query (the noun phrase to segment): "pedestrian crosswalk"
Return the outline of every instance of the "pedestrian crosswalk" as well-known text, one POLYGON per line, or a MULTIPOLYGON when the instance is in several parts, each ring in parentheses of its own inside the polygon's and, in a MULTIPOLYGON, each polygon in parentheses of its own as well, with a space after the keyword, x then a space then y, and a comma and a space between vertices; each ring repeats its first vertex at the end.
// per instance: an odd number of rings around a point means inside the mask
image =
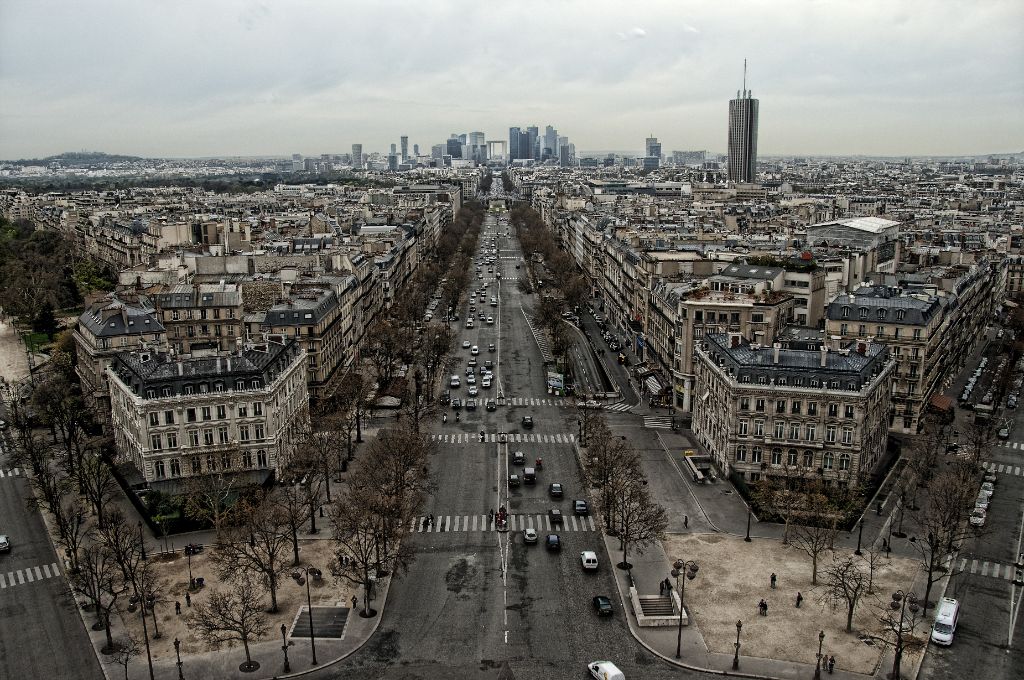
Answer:
POLYGON ((996 445, 1000 447, 1013 449, 1016 450, 1024 450, 1024 442, 999 441, 996 445))
POLYGON ((61 573, 57 563, 47 564, 4 572, 0 572, 0 589, 4 589, 55 577, 59 577, 61 573))
POLYGON ((614 404, 602 406, 606 410, 618 412, 629 412, 632 408, 634 406, 624 401, 614 404))
MULTIPOLYGON (((415 533, 472 532, 489 532, 497 530, 494 518, 486 513, 477 515, 434 516, 432 521, 426 516, 416 517, 410 522, 409 531, 415 533)), ((593 516, 564 516, 562 526, 553 526, 548 515, 513 514, 508 516, 508 530, 514 531, 532 528, 538 531, 574 532, 597 531, 593 516)))
POLYGON ((674 419, 672 416, 644 416, 644 427, 648 428, 669 429, 673 427, 674 419))
POLYGON ((1024 467, 1017 465, 989 462, 988 462, 983 464, 987 471, 1018 476, 1024 475, 1024 467))
POLYGON ((567 400, 560 398, 535 398, 513 397, 506 397, 505 402, 507 406, 564 406, 568 404, 567 400))
POLYGON ((1015 567, 1011 564, 1005 564, 975 559, 965 558, 961 558, 958 564, 956 571, 960 573, 968 573, 1006 580, 1013 580, 1015 567))
POLYGON ((9 469, 0 469, 0 478, 7 477, 11 477, 22 476, 22 471, 18 468, 13 468, 9 469))
POLYGON ((478 433, 461 433, 445 434, 430 434, 430 441, 442 443, 458 444, 491 443, 503 442, 510 443, 533 443, 570 444, 576 440, 576 435, 572 433, 542 434, 536 433, 506 433, 504 441, 500 438, 503 436, 499 433, 486 433, 482 442, 478 433))

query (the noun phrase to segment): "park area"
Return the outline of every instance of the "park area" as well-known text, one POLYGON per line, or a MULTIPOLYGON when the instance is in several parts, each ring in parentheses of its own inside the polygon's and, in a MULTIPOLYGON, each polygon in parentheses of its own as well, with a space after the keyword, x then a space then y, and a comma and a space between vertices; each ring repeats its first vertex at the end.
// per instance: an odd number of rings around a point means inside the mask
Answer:
MULTIPOLYGON (((883 640, 892 640, 892 632, 882 619, 893 614, 889 606, 893 592, 912 588, 920 563, 905 557, 886 558, 883 553, 875 562, 871 594, 864 593, 853 617, 852 632, 846 632, 847 608, 844 602, 833 608, 829 596, 827 569, 834 564, 831 550, 819 556, 818 585, 812 585, 811 559, 804 551, 776 540, 745 541, 741 538, 720 534, 672 534, 663 542, 667 555, 697 562, 700 568, 697 577, 686 585, 686 607, 711 653, 733 654, 737 620, 742 621, 741 655, 815 664, 820 630, 825 632, 822 654, 836 656, 836 668, 866 674, 874 673, 885 646, 883 640), (758 605, 763 598, 768 604, 767 616, 760 615, 758 605), (777 574, 776 590, 771 588, 770 574, 777 574), (795 607, 798 591, 803 598, 800 608, 795 607)), ((928 639, 931 610, 926 620, 919 618, 912 634, 919 643, 928 639)), ((840 562, 851 556, 868 573, 867 552, 862 559, 854 556, 846 549, 834 554, 840 562)), ((909 666, 921 649, 921 644, 908 644, 903 663, 909 666)))

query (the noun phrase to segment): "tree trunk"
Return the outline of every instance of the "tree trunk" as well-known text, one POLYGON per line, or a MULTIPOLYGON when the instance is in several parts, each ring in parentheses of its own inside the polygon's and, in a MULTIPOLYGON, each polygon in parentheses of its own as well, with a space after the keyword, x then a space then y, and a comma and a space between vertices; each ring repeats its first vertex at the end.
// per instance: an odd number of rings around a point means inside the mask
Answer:
POLYGON ((848 611, 846 627, 846 632, 852 632, 852 623, 856 605, 856 601, 848 603, 848 611))
POLYGON ((812 585, 817 585, 818 557, 817 552, 812 555, 812 585))
POLYGON ((275 613, 279 611, 277 599, 277 579, 275 574, 272 573, 267 576, 269 576, 268 581, 272 604, 270 611, 271 613, 275 613))
MULTIPOLYGON (((356 442, 361 444, 362 440, 361 425, 361 420, 362 414, 357 411, 356 418, 356 442)), ((350 459, 351 457, 351 449, 350 451, 350 459)))
POLYGON ((294 560, 293 561, 293 566, 297 566, 300 560, 299 555, 299 548, 297 538, 297 526, 293 525, 292 528, 292 539, 294 560))
POLYGON ((244 649, 246 656, 246 664, 250 666, 252 664, 250 651, 248 643, 248 635, 243 635, 241 636, 244 649))
POLYGON ((107 644, 106 648, 112 652, 114 649, 114 642, 112 636, 110 621, 109 612, 105 612, 102 616, 101 620, 105 630, 107 644))

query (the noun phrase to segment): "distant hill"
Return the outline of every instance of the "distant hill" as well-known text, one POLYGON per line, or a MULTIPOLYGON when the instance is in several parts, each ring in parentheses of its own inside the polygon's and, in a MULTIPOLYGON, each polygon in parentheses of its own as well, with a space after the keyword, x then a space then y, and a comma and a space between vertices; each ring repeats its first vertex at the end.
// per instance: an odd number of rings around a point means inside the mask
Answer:
POLYGON ((65 167, 84 167, 100 164, 144 160, 140 157, 105 153, 96 151, 84 151, 80 152, 68 152, 39 159, 21 159, 12 162, 22 165, 48 165, 52 163, 59 163, 65 167))

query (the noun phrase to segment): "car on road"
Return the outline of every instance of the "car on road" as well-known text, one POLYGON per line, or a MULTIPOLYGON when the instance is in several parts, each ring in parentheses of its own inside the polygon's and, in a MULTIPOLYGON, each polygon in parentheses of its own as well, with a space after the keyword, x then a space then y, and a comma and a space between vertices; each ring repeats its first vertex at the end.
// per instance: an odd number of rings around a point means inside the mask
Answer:
POLYGON ((578 405, 579 408, 586 409, 601 409, 601 404, 595 400, 586 400, 578 405))
POLYGON ((461 409, 462 405, 462 401, 458 398, 451 399, 451 404, 452 410, 457 410, 461 409))
MULTIPOLYGON (((484 364, 484 368, 489 371, 491 371, 494 367, 494 362, 491 360, 485 360, 484 364)), ((490 346, 493 347, 493 345, 490 346)))
POLYGON ((519 475, 515 473, 509 475, 508 482, 510 487, 519 487, 521 483, 521 479, 519 475))
POLYGON ((491 387, 491 379, 490 375, 484 375, 481 382, 481 387, 486 389, 491 387))
POLYGON ((561 543, 559 535, 554 534, 547 535, 545 544, 547 549, 553 551, 557 551, 561 549, 561 543))
POLYGON ((494 343, 490 343, 488 346, 488 351, 491 352, 495 352, 496 350, 495 344, 494 343))
POLYGON ((593 571, 598 569, 598 560, 596 552, 592 551, 581 551, 581 565, 584 570, 593 571))
POLYGON ((582 516, 589 514, 589 508, 587 500, 577 499, 574 502, 574 514, 582 516))
POLYGON ((564 495, 564 491, 561 483, 551 483, 549 486, 549 495, 553 498, 561 499, 564 495))
POLYGON ((611 661, 595 661, 588 664, 588 668, 592 677, 598 680, 625 680, 625 675, 611 661))
POLYGON ((489 316, 487 316, 486 319, 486 323, 490 325, 493 325, 494 322, 493 317, 489 316))
POLYGON ((998 432, 998 438, 1005 440, 1009 438, 1010 434, 1009 428, 1003 426, 998 432))
POLYGON ((523 531, 524 544, 536 544, 538 541, 538 535, 536 530, 532 528, 528 528, 523 531))
POLYGON ((450 388, 456 388, 460 387, 461 383, 461 378, 457 375, 452 375, 450 381, 450 388))
POLYGON ((551 524, 554 526, 563 524, 563 516, 560 509, 556 508, 549 509, 549 516, 551 524))
POLYGON ((496 401, 493 399, 487 399, 485 407, 487 411, 491 412, 496 411, 496 401))
POLYGON ((468 318, 466 321, 465 326, 466 329, 473 329, 474 327, 474 322, 472 318, 468 318))
POLYGON ((479 354, 479 350, 478 346, 474 345, 473 344, 470 351, 471 355, 475 356, 479 354))
POLYGON ((467 376, 466 380, 468 385, 475 385, 476 381, 476 376, 472 373, 468 375, 467 376))
POLYGON ((592 599, 592 604, 598 616, 611 616, 613 613, 613 607, 610 598, 599 594, 592 599))
POLYGON ((450 404, 451 400, 451 390, 446 390, 441 393, 440 402, 442 405, 446 405, 450 404))
POLYGON ((464 349, 468 349, 472 346, 470 341, 468 340, 464 340, 462 344, 462 348, 464 349))
POLYGON ((513 454, 513 464, 520 465, 525 465, 525 454, 521 451, 515 451, 513 454))
POLYGON ((9 539, 7 535, 0 534, 0 552, 10 552, 11 547, 9 539))
POLYGON ((468 394, 470 397, 474 397, 478 396, 479 392, 478 388, 474 385, 470 385, 468 390, 468 394))
POLYGON ((532 416, 523 416, 521 423, 522 427, 529 429, 532 429, 533 425, 534 425, 532 416))
POLYGON ((969 521, 972 526, 979 527, 983 527, 986 521, 987 514, 984 509, 976 507, 971 513, 969 521))
POLYGON ((465 368, 465 373, 467 376, 476 374, 476 367, 475 363, 468 363, 466 370, 465 368))

